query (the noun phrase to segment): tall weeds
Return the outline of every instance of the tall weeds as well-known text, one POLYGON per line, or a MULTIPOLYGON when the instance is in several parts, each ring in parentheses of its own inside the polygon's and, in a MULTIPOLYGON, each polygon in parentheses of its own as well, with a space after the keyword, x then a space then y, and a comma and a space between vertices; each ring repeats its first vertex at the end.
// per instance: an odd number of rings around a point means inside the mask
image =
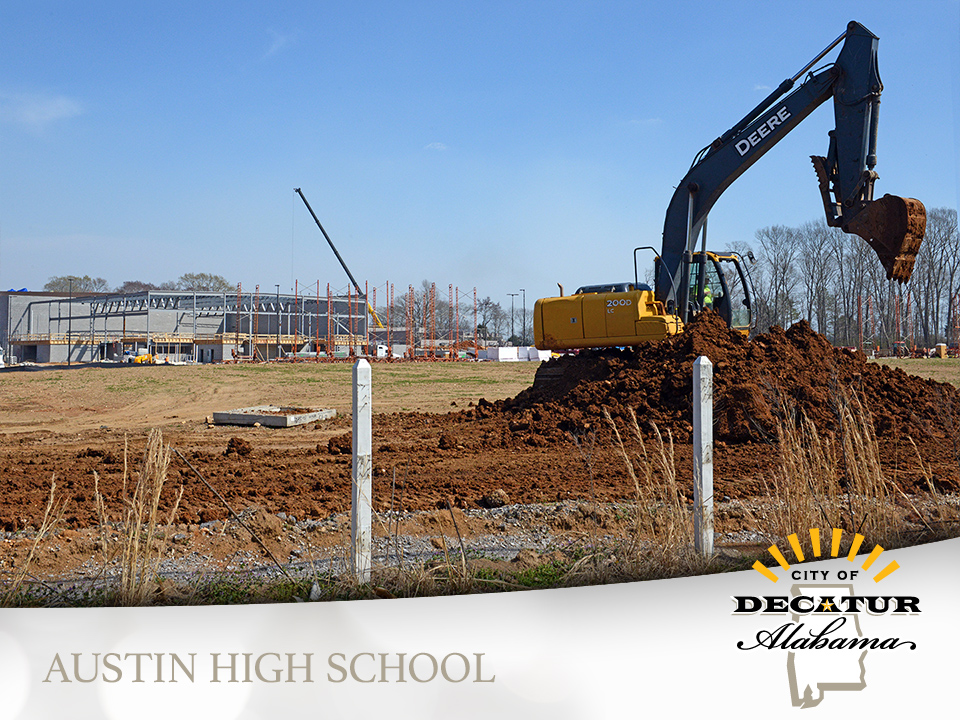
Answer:
POLYGON ((956 537, 960 532, 960 498, 955 494, 949 497, 938 490, 934 481, 935 477, 929 466, 925 464, 919 450, 911 438, 910 443, 917 455, 918 464, 926 485, 928 493, 927 502, 917 504, 898 489, 901 497, 909 505, 925 529, 927 537, 931 539, 942 539, 956 537))
POLYGON ((66 499, 57 493, 56 477, 51 475, 49 496, 42 521, 26 558, 20 565, 11 582, 0 596, 0 607, 9 607, 15 604, 23 584, 28 576, 41 542, 49 535, 55 531, 62 520, 66 505, 66 499))
POLYGON ((125 451, 123 486, 124 516, 119 548, 120 577, 118 591, 118 601, 123 605, 142 605, 156 587, 155 580, 158 573, 164 539, 159 530, 160 524, 172 524, 183 492, 181 488, 168 518, 162 523, 159 514, 160 498, 167 476, 171 455, 170 449, 164 447, 160 430, 155 429, 150 432, 140 471, 131 492, 127 493, 128 476, 125 451))
POLYGON ((629 409, 628 427, 640 449, 631 454, 627 451, 619 430, 608 410, 604 407, 604 416, 612 430, 617 447, 624 461, 627 472, 634 484, 636 504, 636 513, 630 537, 631 557, 638 557, 641 553, 663 557, 693 553, 693 518, 677 482, 672 433, 668 429, 666 441, 655 423, 651 423, 652 450, 648 452, 647 443, 633 409, 629 409))
POLYGON ((802 539, 812 527, 825 531, 835 528, 862 534, 868 543, 892 546, 902 544, 904 525, 902 514, 890 500, 894 484, 886 477, 881 465, 879 447, 871 414, 855 391, 840 390, 836 407, 839 432, 822 435, 812 421, 802 412, 783 403, 778 421, 778 444, 780 467, 772 482, 771 494, 775 500, 770 515, 771 525, 763 530, 781 539, 797 532, 802 539))
POLYGON ((780 458, 780 470, 774 476, 767 494, 775 499, 771 506, 771 525, 760 530, 782 538, 809 528, 841 528, 843 524, 838 500, 843 494, 837 475, 837 448, 833 436, 821 437, 812 421, 805 415, 783 406, 782 415, 778 420, 778 447, 780 458))
POLYGON ((851 523, 851 528, 869 538, 878 538, 889 544, 900 543, 903 529, 902 519, 890 500, 891 483, 885 476, 880 460, 880 453, 872 417, 855 391, 841 393, 839 408, 841 435, 843 442, 844 471, 847 508, 851 523))

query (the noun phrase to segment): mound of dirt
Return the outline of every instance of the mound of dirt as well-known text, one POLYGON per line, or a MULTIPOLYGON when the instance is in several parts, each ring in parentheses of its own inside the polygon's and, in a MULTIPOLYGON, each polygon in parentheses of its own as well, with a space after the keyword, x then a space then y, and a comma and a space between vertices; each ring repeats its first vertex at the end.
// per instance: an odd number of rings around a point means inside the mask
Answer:
POLYGON ((352 455, 352 432, 348 432, 333 437, 328 441, 327 448, 330 455, 352 455))
POLYGON ((224 454, 227 455, 234 453, 240 456, 248 456, 252 451, 252 445, 247 440, 237 437, 232 437, 229 441, 224 454))
POLYGON ((512 433, 524 432, 530 445, 571 436, 583 437, 591 432, 606 440, 610 434, 603 410, 625 422, 632 408, 644 432, 652 421, 663 433, 668 429, 679 444, 691 442, 693 361, 703 354, 714 364, 714 440, 722 444, 771 443, 776 440, 777 417, 794 408, 808 416, 822 433, 838 429, 838 405, 842 392, 856 391, 872 415, 881 448, 893 451, 892 458, 917 457, 906 438, 913 439, 925 461, 948 462, 955 470, 960 410, 960 394, 953 386, 909 375, 901 370, 868 362, 862 353, 834 347, 803 320, 785 331, 777 327, 751 341, 727 327, 716 313, 702 313, 680 336, 631 349, 593 350, 552 359, 540 367, 533 386, 512 399, 477 405, 477 417, 492 418, 501 414, 512 433))

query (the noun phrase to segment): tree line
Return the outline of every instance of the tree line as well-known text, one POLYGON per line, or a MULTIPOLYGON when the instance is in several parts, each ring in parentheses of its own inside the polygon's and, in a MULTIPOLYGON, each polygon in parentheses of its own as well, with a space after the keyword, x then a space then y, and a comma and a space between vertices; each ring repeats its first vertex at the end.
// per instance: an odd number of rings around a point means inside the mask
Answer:
POLYGON ((744 254, 751 249, 758 260, 750 269, 756 295, 757 332, 764 332, 774 325, 786 327, 803 318, 835 345, 890 348, 899 342, 929 348, 940 342, 957 343, 960 332, 960 239, 956 209, 928 208, 926 233, 910 281, 904 284, 889 280, 874 251, 858 237, 828 226, 824 220, 808 222, 798 227, 776 225, 762 228, 755 233, 756 244, 732 248, 744 254))
POLYGON ((236 290, 236 285, 229 282, 222 276, 208 273, 185 273, 176 280, 156 284, 134 280, 128 280, 113 288, 103 277, 79 276, 51 276, 43 289, 48 292, 75 293, 134 293, 153 290, 162 291, 170 291, 227 292, 236 290))

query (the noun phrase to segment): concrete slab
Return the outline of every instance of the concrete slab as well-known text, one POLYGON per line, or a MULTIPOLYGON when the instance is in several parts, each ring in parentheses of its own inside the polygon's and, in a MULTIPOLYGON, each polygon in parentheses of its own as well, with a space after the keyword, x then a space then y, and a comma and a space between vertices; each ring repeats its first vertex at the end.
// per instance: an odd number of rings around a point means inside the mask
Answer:
POLYGON ((503 362, 519 361, 519 354, 518 347, 514 346, 505 346, 501 347, 495 346, 486 347, 486 352, 485 356, 487 360, 503 362))
POLYGON ((318 409, 283 407, 267 405, 236 409, 224 412, 213 412, 213 418, 214 424, 223 425, 244 425, 251 426, 258 423, 262 426, 271 427, 291 427, 321 420, 331 419, 336 416, 336 409, 318 409))

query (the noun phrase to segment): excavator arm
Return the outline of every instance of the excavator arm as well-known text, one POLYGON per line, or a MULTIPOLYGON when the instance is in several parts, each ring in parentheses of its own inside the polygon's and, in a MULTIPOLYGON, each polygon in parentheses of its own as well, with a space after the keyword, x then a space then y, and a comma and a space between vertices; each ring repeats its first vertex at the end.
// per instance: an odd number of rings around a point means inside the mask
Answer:
POLYGON ((667 309, 685 317, 689 302, 691 257, 699 235, 704 234, 707 215, 724 190, 818 107, 833 97, 836 123, 826 156, 812 158, 820 184, 828 224, 863 237, 877 253, 889 278, 904 282, 908 280, 925 231, 925 209, 918 200, 889 195, 873 200, 878 116, 882 86, 877 67, 877 37, 857 22, 849 23, 846 31, 793 77, 784 82, 731 129, 701 151, 674 194, 665 218, 662 251, 655 291, 657 300, 666 303, 667 309), (841 41, 845 42, 835 62, 821 69, 810 72, 796 88, 796 82, 841 41))

